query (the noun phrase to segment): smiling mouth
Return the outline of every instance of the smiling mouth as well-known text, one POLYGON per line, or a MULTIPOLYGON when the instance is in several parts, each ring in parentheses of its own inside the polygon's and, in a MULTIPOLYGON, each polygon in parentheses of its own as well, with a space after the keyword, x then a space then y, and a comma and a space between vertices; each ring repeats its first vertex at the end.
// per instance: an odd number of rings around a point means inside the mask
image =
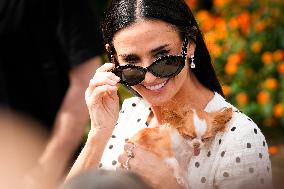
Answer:
POLYGON ((166 85, 169 80, 169 79, 159 84, 151 86, 144 86, 145 88, 152 91, 161 89, 162 88, 166 85))

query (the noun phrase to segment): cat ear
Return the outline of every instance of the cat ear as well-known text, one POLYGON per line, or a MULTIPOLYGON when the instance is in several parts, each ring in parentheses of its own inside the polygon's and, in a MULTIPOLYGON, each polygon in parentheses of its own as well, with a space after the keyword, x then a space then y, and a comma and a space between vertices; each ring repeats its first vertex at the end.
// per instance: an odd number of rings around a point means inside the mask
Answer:
POLYGON ((161 112, 163 120, 162 121, 163 124, 167 123, 173 126, 180 126, 184 124, 184 121, 185 117, 184 112, 180 111, 181 110, 177 110, 167 109, 163 108, 161 112))
POLYGON ((225 130, 227 123, 231 120, 232 116, 232 109, 231 107, 229 108, 223 108, 219 111, 214 113, 216 114, 212 115, 214 116, 212 122, 213 127, 216 132, 221 131, 223 132, 225 130))

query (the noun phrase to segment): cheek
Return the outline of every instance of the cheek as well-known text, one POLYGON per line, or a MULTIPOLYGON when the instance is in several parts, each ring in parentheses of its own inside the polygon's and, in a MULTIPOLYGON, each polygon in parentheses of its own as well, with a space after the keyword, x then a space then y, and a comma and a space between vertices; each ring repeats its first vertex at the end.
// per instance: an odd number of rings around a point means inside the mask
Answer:
POLYGON ((173 86, 171 86, 176 88, 179 87, 179 88, 183 85, 184 85, 187 79, 189 79, 189 69, 187 63, 186 65, 180 73, 172 79, 172 82, 173 86))

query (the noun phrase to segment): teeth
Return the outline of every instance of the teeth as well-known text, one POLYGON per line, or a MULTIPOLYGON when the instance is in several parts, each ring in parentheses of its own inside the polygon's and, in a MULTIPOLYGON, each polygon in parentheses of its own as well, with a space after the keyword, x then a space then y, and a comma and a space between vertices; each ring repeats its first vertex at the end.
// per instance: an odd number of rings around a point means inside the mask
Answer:
POLYGON ((156 90, 161 89, 164 85, 165 87, 165 85, 167 81, 165 81, 162 83, 157 85, 151 86, 146 86, 144 87, 150 90, 156 90))

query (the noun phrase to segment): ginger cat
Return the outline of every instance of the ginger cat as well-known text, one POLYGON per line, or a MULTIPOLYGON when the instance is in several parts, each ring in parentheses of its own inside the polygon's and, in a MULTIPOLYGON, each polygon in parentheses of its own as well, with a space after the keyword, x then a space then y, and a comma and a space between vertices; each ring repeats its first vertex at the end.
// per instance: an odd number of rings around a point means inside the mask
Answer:
POLYGON ((224 108, 218 111, 209 113, 204 111, 191 109, 186 111, 169 110, 165 110, 161 113, 164 119, 164 123, 162 126, 150 128, 146 128, 141 130, 131 138, 128 142, 135 143, 142 145, 145 149, 154 153, 163 159, 173 170, 178 183, 188 188, 187 170, 187 166, 190 160, 191 156, 199 154, 202 147, 210 142, 215 136, 217 132, 224 132, 227 124, 232 119, 232 108, 224 108))

